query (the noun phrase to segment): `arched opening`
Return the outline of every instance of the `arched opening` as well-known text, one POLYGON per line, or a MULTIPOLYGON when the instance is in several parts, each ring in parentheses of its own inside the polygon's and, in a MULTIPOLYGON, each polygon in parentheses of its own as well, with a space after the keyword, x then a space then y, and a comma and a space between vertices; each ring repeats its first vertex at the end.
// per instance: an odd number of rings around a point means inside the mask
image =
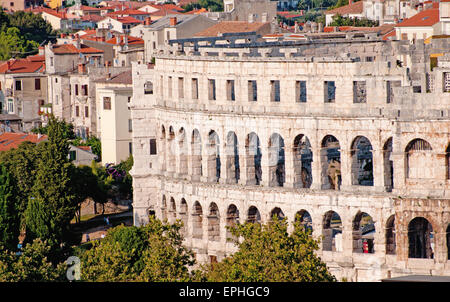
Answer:
POLYGON ((409 258, 419 258, 432 259, 434 256, 434 240, 433 229, 431 223, 426 219, 422 217, 416 217, 409 222, 408 228, 409 258))
POLYGON ((388 254, 392 255, 396 254, 396 240, 395 219, 395 215, 391 215, 388 219, 386 223, 386 230, 385 234, 386 240, 386 254, 388 254))
POLYGON ((262 177, 261 160, 262 156, 260 142, 258 135, 253 132, 247 135, 246 144, 246 161, 247 185, 259 185, 261 181, 262 177))
POLYGON ((285 148, 284 140, 280 134, 274 133, 270 138, 268 147, 269 159, 269 186, 275 187, 276 186, 283 186, 285 179, 285 152, 284 148, 285 148))
POLYGON ((202 239, 203 237, 203 221, 202 217, 203 213, 202 212, 202 208, 199 202, 197 201, 196 201, 193 206, 192 211, 192 230, 193 232, 192 237, 196 239, 202 239))
POLYGON ((179 168, 179 174, 183 175, 187 174, 188 170, 188 149, 186 141, 186 134, 184 128, 181 128, 178 133, 178 140, 179 168))
POLYGON ((220 241, 220 220, 218 207, 216 203, 212 202, 209 207, 208 222, 208 240, 211 241, 220 241))
POLYGON ((353 253, 374 253, 374 241, 375 227, 374 222, 371 216, 364 212, 359 211, 356 215, 353 221, 353 253))
POLYGON ((174 223, 176 220, 176 205, 175 201, 173 197, 170 198, 169 211, 169 221, 170 223, 174 223))
POLYGON ((386 142, 383 147, 383 154, 384 176, 384 185, 387 192, 391 192, 394 186, 393 175, 393 168, 393 160, 392 156, 393 146, 393 140, 391 136, 386 142))
POLYGON ((167 140, 167 150, 168 154, 166 167, 168 172, 175 172, 176 168, 176 160, 175 153, 176 155, 175 148, 175 134, 172 126, 169 127, 169 128, 167 140))
POLYGON ((369 186, 373 186, 374 179, 373 178, 373 163, 372 146, 370 142, 366 137, 362 136, 357 136, 354 140, 351 147, 351 152, 350 152, 352 160, 351 171, 352 185, 369 186))
POLYGON ((342 181, 341 178, 341 170, 340 147, 340 143, 333 135, 328 135, 323 138, 321 145, 321 149, 320 153, 321 163, 322 189, 330 189, 339 190, 342 181))
MULTIPOLYGON (((228 207, 227 212, 226 223, 227 227, 233 227, 239 224, 239 212, 237 208, 234 204, 232 204, 228 207)), ((231 239, 235 239, 234 237, 228 228, 227 228, 226 232, 227 240, 231 239)))
POLYGON ((163 222, 167 220, 167 206, 166 197, 164 194, 162 198, 161 209, 161 221, 163 221, 163 222))
POLYGON ((446 150, 445 157, 445 164, 446 174, 446 178, 447 180, 450 179, 450 142, 446 150))
POLYGON ((156 214, 154 209, 153 208, 149 208, 147 211, 148 218, 149 217, 156 217, 156 214))
POLYGON ((181 229, 181 232, 182 236, 186 237, 187 235, 188 214, 188 206, 186 200, 183 198, 182 197, 180 204, 179 216, 181 221, 182 221, 183 225, 181 229))
POLYGON ((323 251, 343 252, 342 231, 342 222, 339 214, 333 211, 327 211, 324 216, 322 233, 323 237, 322 246, 323 251))
POLYGON ((294 140, 293 154, 294 158, 294 187, 301 188, 310 188, 312 181, 312 168, 313 154, 309 140, 306 136, 301 134, 296 136, 294 140))
POLYGON ((256 223, 260 224, 261 222, 261 218, 259 210, 256 207, 252 206, 251 206, 248 211, 247 220, 248 223, 256 223))
POLYGON ((166 158, 165 160, 166 152, 166 131, 164 125, 161 126, 160 145, 160 149, 161 151, 159 157, 160 167, 161 171, 166 171, 166 158))
POLYGON ((220 159, 220 142, 219 137, 215 131, 211 129, 208 136, 208 143, 207 147, 208 155, 208 180, 211 182, 218 182, 220 178, 220 168, 221 164, 220 159))
POLYGON ((312 234, 313 229, 312 226, 312 218, 309 212, 305 210, 301 210, 296 213, 295 219, 296 223, 297 221, 305 228, 303 229, 311 234, 312 234))
POLYGON ((202 175, 202 146, 201 137, 199 131, 195 128, 192 133, 191 142, 191 154, 192 176, 192 180, 198 181, 202 175))
POLYGON ((422 139, 413 139, 407 146, 405 150, 406 156, 406 162, 405 166, 406 170, 406 177, 408 178, 415 179, 434 178, 434 171, 433 166, 432 149, 430 144, 426 141, 422 139), (428 165, 424 165, 423 163, 429 163, 428 165))
POLYGON ((276 219, 279 221, 284 219, 285 217, 284 213, 283 212, 279 207, 275 207, 270 213, 270 220, 273 221, 276 219))
POLYGON ((238 140, 236 134, 233 132, 229 132, 227 136, 226 153, 226 162, 227 180, 231 183, 238 183, 240 176, 239 158, 238 147, 238 140))

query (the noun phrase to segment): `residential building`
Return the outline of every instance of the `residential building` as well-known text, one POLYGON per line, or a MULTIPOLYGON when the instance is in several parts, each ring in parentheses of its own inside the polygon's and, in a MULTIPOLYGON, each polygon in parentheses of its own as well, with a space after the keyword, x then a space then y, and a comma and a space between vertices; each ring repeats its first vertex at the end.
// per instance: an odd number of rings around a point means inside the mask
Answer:
POLYGON ((78 166, 82 165, 89 166, 91 165, 93 160, 97 160, 97 155, 93 154, 90 146, 76 146, 70 145, 69 154, 69 160, 71 160, 74 165, 78 166))
POLYGON ((44 1, 42 0, 0 0, 0 5, 2 8, 12 12, 17 11, 22 11, 26 9, 31 8, 42 5, 44 1))
POLYGON ((97 23, 97 27, 100 29, 111 30, 116 31, 122 33, 129 33, 131 28, 142 23, 141 21, 136 19, 132 17, 105 17, 104 19, 98 22, 97 23))

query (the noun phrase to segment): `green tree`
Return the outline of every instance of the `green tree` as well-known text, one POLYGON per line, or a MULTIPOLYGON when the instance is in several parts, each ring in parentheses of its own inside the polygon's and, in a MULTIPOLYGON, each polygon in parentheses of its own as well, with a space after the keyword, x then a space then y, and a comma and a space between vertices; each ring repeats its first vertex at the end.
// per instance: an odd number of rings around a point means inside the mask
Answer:
POLYGON ((66 265, 63 262, 57 265, 53 265, 49 260, 49 256, 51 252, 51 247, 46 244, 46 242, 36 238, 36 240, 26 245, 23 249, 22 253, 18 255, 0 246, 0 282, 20 282, 53 281, 64 281, 66 265))
POLYGON ((20 233, 20 214, 17 208, 13 192, 16 186, 12 183, 12 179, 9 174, 5 166, 0 164, 0 226, 2 226, 0 229, 0 244, 11 250, 15 249, 18 242, 18 238, 20 233))
MULTIPOLYGON (((65 139, 71 140, 75 139, 74 127, 73 124, 70 123, 63 120, 59 121, 59 122, 63 128, 63 135, 65 139)), ((41 134, 48 135, 48 129, 49 125, 43 127, 42 126, 35 128, 34 128, 30 131, 37 134, 41 134)))
POLYGON ((26 237, 27 241, 37 238, 47 240, 50 246, 57 247, 65 242, 65 240, 71 220, 74 216, 79 201, 74 190, 75 184, 73 180, 74 172, 74 166, 68 159, 69 144, 65 134, 64 124, 51 115, 48 126, 48 141, 40 143, 43 147, 37 160, 36 169, 36 177, 25 213, 26 227, 26 237))
POLYGON ((135 281, 158 282, 190 281, 189 269, 195 262, 193 254, 182 245, 183 238, 180 234, 181 223, 166 224, 150 216, 150 221, 146 226, 132 227, 119 226, 109 230, 108 234, 104 239, 94 242, 91 249, 78 253, 81 260, 81 278, 85 281, 135 281))
POLYGON ((199 0, 198 3, 199 6, 209 10, 213 12, 218 12, 223 11, 223 1, 221 0, 199 0))
POLYGON ((30 12, 18 11, 9 15, 9 26, 17 27, 20 31, 25 40, 33 40, 39 44, 48 40, 51 36, 51 40, 55 41, 54 36, 55 34, 50 23, 43 19, 41 15, 32 13, 30 12))
POLYGON ((4 31, 0 31, 0 60, 7 60, 13 57, 23 57, 31 54, 36 52, 38 48, 39 44, 32 40, 27 40, 20 34, 20 30, 16 27, 9 27, 4 31))
POLYGON ((275 219, 275 221, 262 225, 248 223, 231 228, 232 234, 237 238, 242 237, 242 242, 235 240, 235 244, 239 247, 239 250, 219 263, 207 266, 203 276, 204 280, 218 282, 303 282, 336 281, 335 277, 328 272, 325 263, 314 253, 318 248, 318 244, 299 222, 295 222, 293 234, 289 234, 287 230, 288 224, 286 220, 280 221, 275 219))

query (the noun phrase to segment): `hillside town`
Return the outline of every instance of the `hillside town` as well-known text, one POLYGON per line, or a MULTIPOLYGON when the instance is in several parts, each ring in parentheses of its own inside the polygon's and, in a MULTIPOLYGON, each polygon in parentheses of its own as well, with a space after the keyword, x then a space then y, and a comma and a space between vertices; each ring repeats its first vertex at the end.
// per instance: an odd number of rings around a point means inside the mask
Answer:
MULTIPOLYGON (((78 224, 87 215, 96 219, 85 228, 74 224, 79 236, 78 245, 103 239, 112 226, 105 218, 137 228, 155 224, 154 218, 170 223, 182 222, 183 247, 190 250, 197 264, 219 264, 238 251, 229 228, 248 222, 261 225, 269 224, 275 219, 288 221, 287 231, 293 232, 296 221, 315 238, 321 238, 316 252, 334 281, 372 282, 418 275, 450 277, 450 0, 363 0, 357 1, 241 0, 110 1, 88 0, 0 0, 3 16, 23 14, 40 20, 48 29, 43 38, 13 49, 18 42, 8 44, 11 50, 0 57, 0 154, 30 143, 37 146, 46 141, 50 147, 55 140, 51 130, 70 125, 71 131, 65 156, 76 168, 91 167, 94 175, 110 176, 108 198, 100 197, 103 210, 98 210, 97 194, 90 194, 87 183, 75 216, 78 224)), ((5 41, 17 33, 11 29, 16 23, 0 26, 5 41)), ((20 238, 28 236, 21 230, 20 238)))

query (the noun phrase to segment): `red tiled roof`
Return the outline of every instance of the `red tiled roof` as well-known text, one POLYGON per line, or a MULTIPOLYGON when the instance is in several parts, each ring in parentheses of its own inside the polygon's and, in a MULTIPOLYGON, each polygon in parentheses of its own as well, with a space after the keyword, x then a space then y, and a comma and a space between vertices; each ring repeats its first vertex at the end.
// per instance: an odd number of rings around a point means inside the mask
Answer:
POLYGON ((143 23, 142 21, 138 20, 137 19, 130 16, 125 17, 109 16, 111 18, 125 24, 139 23, 143 23))
POLYGON ((93 14, 88 14, 90 15, 85 15, 80 18, 80 20, 85 21, 90 21, 97 22, 104 19, 104 17, 99 15, 93 14))
POLYGON ((185 13, 186 14, 198 14, 207 12, 207 9, 203 8, 201 8, 199 9, 190 11, 185 13))
POLYGON ((359 14, 363 12, 363 1, 361 0, 362 1, 355 2, 351 4, 346 5, 341 7, 330 10, 325 12, 325 14, 337 14, 342 15, 355 14, 359 14))
POLYGON ((74 146, 74 147, 82 150, 91 152, 91 146, 74 146))
POLYGON ((7 132, 0 135, 0 151, 5 151, 9 150, 13 148, 17 148, 20 144, 26 141, 28 141, 34 143, 38 143, 43 141, 47 139, 47 135, 30 134, 24 133, 11 133, 7 132))
POLYGON ((213 37, 218 36, 219 33, 228 33, 247 32, 251 32, 256 31, 260 29, 264 26, 270 23, 266 22, 252 22, 252 23, 244 21, 223 21, 203 30, 199 32, 194 35, 196 37, 213 37))
POLYGON ((121 10, 108 13, 107 16, 124 15, 148 15, 149 13, 142 11, 134 9, 123 9, 125 10, 121 10))
POLYGON ((101 11, 102 9, 103 8, 99 8, 83 5, 81 5, 80 8, 80 10, 85 11, 101 11))
POLYGON ((81 48, 79 50, 75 45, 71 44, 62 44, 60 45, 53 45, 53 52, 56 54, 73 54, 82 53, 86 54, 91 53, 102 53, 105 51, 91 47, 89 47, 83 44, 81 44, 81 48))
POLYGON ((123 84, 132 84, 132 71, 130 70, 123 72, 109 78, 105 78, 97 80, 96 82, 104 83, 123 84))
MULTIPOLYGON (((128 43, 129 45, 144 44, 144 40, 143 39, 131 36, 128 36, 127 39, 128 39, 128 43)), ((111 39, 106 41, 106 43, 117 45, 116 44, 124 45, 123 38, 121 37, 114 37, 111 39), (118 43, 118 39, 116 38, 119 38, 120 43, 118 43)))
POLYGON ((427 27, 432 26, 437 23, 439 22, 439 9, 433 9, 430 9, 422 11, 418 13, 410 18, 403 21, 395 25, 397 27, 427 27))
POLYGON ((43 72, 45 68, 45 57, 43 60, 43 56, 32 56, 27 58, 21 59, 12 59, 8 61, 3 62, 0 66, 0 73, 26 73, 43 72))
POLYGON ((394 37, 396 36, 396 32, 397 31, 393 30, 387 34, 383 36, 382 40, 389 40, 389 37, 394 37))

